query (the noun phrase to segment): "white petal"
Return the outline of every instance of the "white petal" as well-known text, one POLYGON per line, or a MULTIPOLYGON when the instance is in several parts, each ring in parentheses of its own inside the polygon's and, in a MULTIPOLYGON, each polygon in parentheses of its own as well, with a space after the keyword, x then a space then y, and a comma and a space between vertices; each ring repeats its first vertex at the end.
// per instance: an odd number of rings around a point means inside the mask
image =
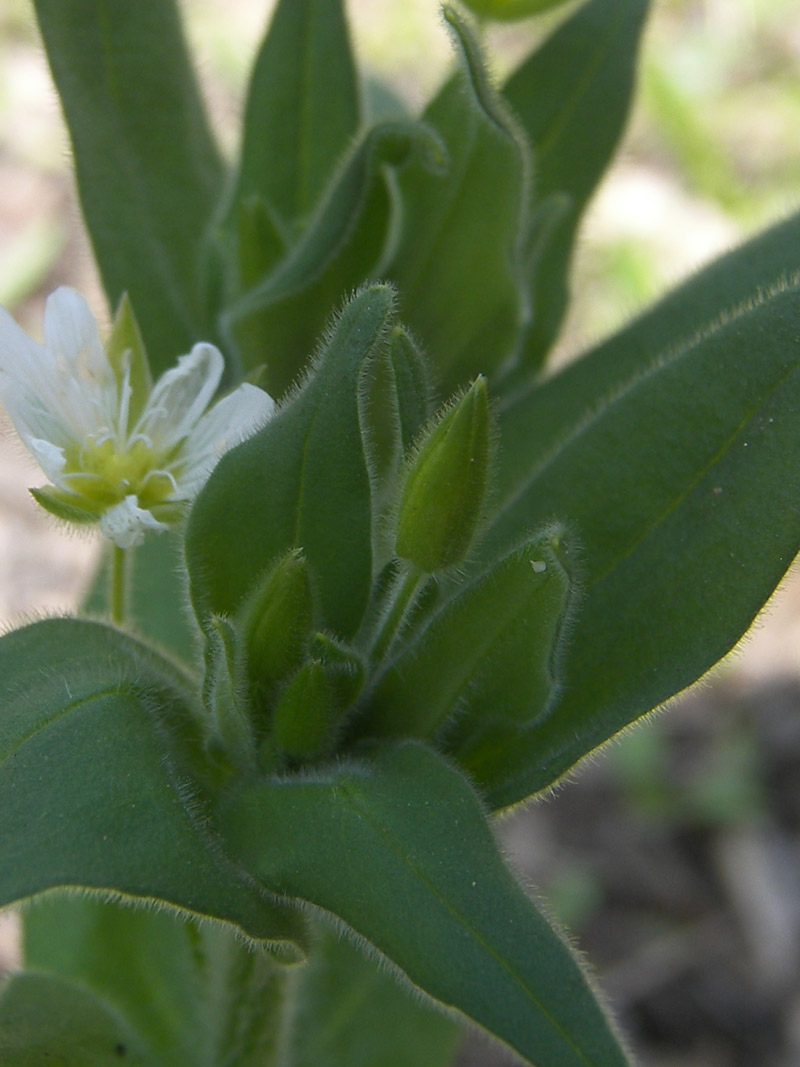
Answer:
POLYGON ((167 525, 155 519, 150 511, 139 508, 136 495, 128 495, 119 503, 108 509, 100 518, 101 531, 120 548, 125 549, 140 545, 144 540, 146 531, 164 531, 168 529, 167 525))
POLYGON ((47 298, 44 316, 44 336, 51 384, 50 391, 44 402, 54 410, 59 410, 77 438, 113 430, 118 424, 118 382, 101 342, 96 321, 86 300, 76 291, 62 286, 47 298))
POLYGON ((60 486, 60 477, 63 472, 66 462, 63 448, 58 446, 47 440, 36 438, 26 438, 24 442, 50 481, 55 485, 60 486))
POLYGON ((186 466, 181 477, 181 489, 190 496, 197 492, 223 454, 261 428, 275 413, 275 400, 263 390, 251 384, 243 384, 212 407, 199 421, 187 442, 185 449, 186 466))
POLYGON ((44 315, 44 333, 45 347, 54 359, 60 371, 70 369, 82 379, 84 385, 90 382, 105 382, 113 372, 101 342, 96 321, 87 302, 83 296, 71 288, 61 286, 47 298, 44 315))
POLYGON ((40 364, 44 355, 44 349, 31 339, 4 308, 0 307, 0 389, 2 381, 6 376, 16 381, 23 382, 27 380, 29 368, 40 364))
POLYGON ((194 346, 190 354, 181 356, 177 366, 164 373, 156 384, 133 434, 145 436, 157 448, 162 448, 179 442, 189 434, 214 396, 224 369, 224 360, 220 352, 213 345, 202 343, 194 346))

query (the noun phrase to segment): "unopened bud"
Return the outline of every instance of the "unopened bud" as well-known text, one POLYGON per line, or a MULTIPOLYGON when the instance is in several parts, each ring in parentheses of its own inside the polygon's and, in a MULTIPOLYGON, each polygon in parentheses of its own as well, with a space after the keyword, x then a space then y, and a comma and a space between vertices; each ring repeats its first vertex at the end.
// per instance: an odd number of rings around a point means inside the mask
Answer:
POLYGON ((441 417, 428 433, 412 461, 400 502, 396 548, 397 555, 410 561, 425 573, 431 573, 461 562, 470 548, 483 512, 488 481, 491 434, 487 389, 484 377, 479 377, 465 395, 441 417))
POLYGON ((308 661, 300 670, 283 691, 278 699, 273 718, 273 737, 275 743, 282 752, 294 760, 310 759, 325 750, 337 716, 338 705, 332 684, 323 665, 317 661, 308 661))
POLYGON ((276 686, 290 676, 302 664, 311 630, 312 618, 312 603, 306 561, 300 550, 295 549, 280 558, 266 574, 249 600, 242 614, 242 628, 248 673, 256 705, 269 697, 276 686))
POLYGON ((340 712, 345 712, 357 699, 363 686, 365 675, 364 663, 360 656, 351 649, 324 633, 318 632, 312 638, 309 651, 310 657, 321 664, 331 684, 340 712))

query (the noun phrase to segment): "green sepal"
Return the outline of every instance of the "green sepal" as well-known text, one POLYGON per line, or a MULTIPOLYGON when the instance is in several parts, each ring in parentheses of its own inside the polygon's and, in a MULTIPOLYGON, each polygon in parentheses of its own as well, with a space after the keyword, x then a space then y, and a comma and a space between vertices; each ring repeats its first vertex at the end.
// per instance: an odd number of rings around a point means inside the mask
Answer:
POLYGON ((246 773, 256 767, 256 745, 248 698, 248 689, 241 638, 230 621, 212 614, 207 621, 206 629, 207 645, 205 655, 206 667, 203 686, 203 699, 212 732, 211 747, 219 746, 221 753, 239 772, 246 773))
POLYGON ((396 552, 399 557, 410 561, 424 573, 431 573, 451 567, 463 561, 471 547, 484 512, 489 480, 491 435, 488 395, 485 378, 479 377, 468 391, 442 414, 427 431, 411 461, 400 499, 397 523, 396 552))
MULTIPOLYGON (((29 492, 40 506, 58 519, 71 524, 85 525, 97 523, 104 509, 100 506, 97 511, 92 511, 76 506, 73 502, 76 498, 76 494, 70 493, 53 486, 29 488, 29 492)), ((81 501, 88 502, 88 498, 80 497, 81 501)))
MULTIPOLYGON (((553 529, 544 531, 488 569, 482 577, 450 600, 422 629, 412 633, 405 648, 399 652, 369 698, 357 728, 362 735, 433 736, 453 717, 455 728, 445 734, 449 749, 459 756, 478 734, 490 748, 495 727, 505 737, 507 725, 521 726, 541 716, 557 691, 560 647, 573 589, 563 530, 553 529)), ((469 769, 479 772, 474 758, 469 769)), ((486 770, 480 780, 486 784, 486 770)))
POLYGON ((106 349, 108 359, 115 372, 120 388, 127 375, 131 390, 128 419, 128 427, 132 429, 145 407, 153 387, 153 381, 144 341, 130 301, 127 293, 123 293, 116 311, 106 349))
POLYGON ((430 417, 431 389, 427 368, 411 337, 401 325, 395 325, 391 331, 387 352, 379 359, 373 361, 362 377, 360 404, 362 435, 372 488, 373 502, 373 540, 374 570, 377 574, 395 557, 394 549, 397 500, 406 466, 405 458, 413 441, 430 417))
POLYGON ((363 368, 384 353, 394 311, 394 293, 390 286, 375 286, 360 292, 343 308, 300 391, 259 432, 223 456, 194 504, 187 527, 186 552, 194 610, 201 621, 208 612, 236 616, 270 564, 289 550, 302 547, 309 571, 320 626, 347 640, 357 630, 370 595, 373 568, 372 489, 362 430, 361 383, 363 368))
POLYGON ((303 661, 312 629, 313 605, 307 565, 302 549, 292 549, 274 563, 259 582, 241 611, 240 616, 250 694, 257 712, 264 712, 275 693, 275 689, 298 669, 303 661))

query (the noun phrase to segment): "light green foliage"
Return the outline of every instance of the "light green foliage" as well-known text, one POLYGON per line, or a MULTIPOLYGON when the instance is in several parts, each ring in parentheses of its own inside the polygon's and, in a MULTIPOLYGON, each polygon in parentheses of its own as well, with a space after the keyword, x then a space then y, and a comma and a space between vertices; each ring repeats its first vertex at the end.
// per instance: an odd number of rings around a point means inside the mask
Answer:
MULTIPOLYGON (((250 947, 223 927, 128 907, 123 908, 94 899, 48 898, 35 904, 27 913, 25 948, 28 965, 43 975, 78 980, 81 987, 92 992, 137 1035, 134 1047, 147 1048, 149 1064, 165 1064, 171 1067, 216 1067, 230 1057, 232 1062, 250 1067, 273 1065, 277 1042, 277 1021, 285 994, 288 970, 263 950, 250 947)), ((110 1062, 128 1062, 124 1057, 110 1062)))
MULTIPOLYGON (((577 225, 619 139, 628 111, 646 0, 593 0, 567 8, 555 32, 497 89, 485 71, 479 25, 446 8, 458 66, 418 117, 384 106, 369 120, 340 0, 281 0, 254 64, 239 154, 226 181, 199 102, 174 7, 164 0, 129 5, 35 0, 75 150, 79 187, 102 276, 118 312, 108 350, 114 366, 143 381, 198 338, 223 343, 231 386, 246 373, 279 398, 276 416, 221 459, 196 499, 185 528, 145 543, 132 560, 129 619, 136 638, 100 621, 46 620, 0 639, 0 905, 64 888, 93 891, 36 900, 25 916, 27 967, 0 996, 0 1063, 15 1065, 145 1063, 157 1067, 447 1067, 467 1018, 537 1067, 619 1067, 627 1057, 577 958, 507 869, 486 816, 550 786, 595 747, 706 673, 744 633, 800 547, 799 214, 713 264, 561 372, 540 374, 564 316, 577 225)), ((471 0, 481 19, 520 18, 556 5, 555 0, 471 0)), ((108 603, 99 580, 86 606, 100 616, 108 603)))
POLYGON ((124 1020, 99 997, 87 991, 76 982, 51 976, 28 973, 15 976, 10 980, 0 1003, 0 1056, 5 1067, 38 1067, 52 1060, 66 1067, 112 1067, 122 1062, 144 1067, 151 1062, 148 1052, 124 1020))

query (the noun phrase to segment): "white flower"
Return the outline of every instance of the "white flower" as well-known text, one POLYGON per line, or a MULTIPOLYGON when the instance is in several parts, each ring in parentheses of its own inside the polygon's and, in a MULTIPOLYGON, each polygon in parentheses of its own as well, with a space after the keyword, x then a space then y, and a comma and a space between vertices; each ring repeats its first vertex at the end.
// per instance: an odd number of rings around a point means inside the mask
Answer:
POLYGON ((101 345, 97 324, 85 300, 76 291, 61 287, 48 298, 44 316, 44 345, 32 341, 5 310, 0 307, 0 399, 22 439, 52 484, 32 492, 41 504, 62 517, 81 522, 98 522, 104 533, 122 549, 140 544, 148 530, 163 530, 176 519, 200 489, 222 454, 266 423, 274 412, 274 400, 260 388, 245 384, 209 408, 224 370, 223 356, 212 344, 200 343, 162 375, 146 397, 136 395, 135 383, 146 393, 148 370, 131 371, 137 353, 126 349, 115 364, 101 345))

